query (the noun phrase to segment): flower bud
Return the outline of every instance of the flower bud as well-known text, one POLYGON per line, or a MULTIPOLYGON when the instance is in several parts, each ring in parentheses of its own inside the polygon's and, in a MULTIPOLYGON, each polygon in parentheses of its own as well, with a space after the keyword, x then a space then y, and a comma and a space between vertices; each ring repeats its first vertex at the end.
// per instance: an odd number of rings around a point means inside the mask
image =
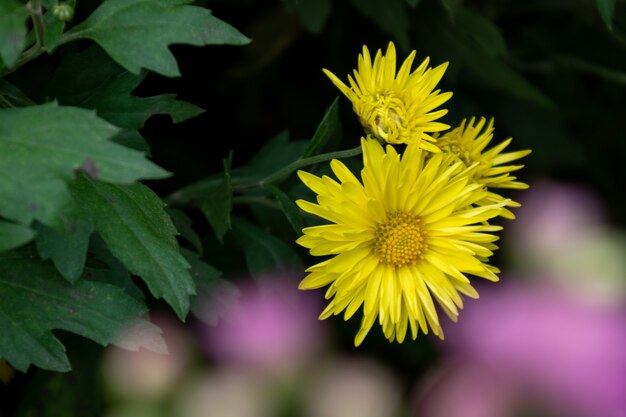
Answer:
POLYGON ((59 4, 55 5, 52 9, 52 13, 54 17, 60 21, 64 22, 68 22, 73 18, 74 12, 74 8, 70 5, 64 2, 60 2, 59 4))

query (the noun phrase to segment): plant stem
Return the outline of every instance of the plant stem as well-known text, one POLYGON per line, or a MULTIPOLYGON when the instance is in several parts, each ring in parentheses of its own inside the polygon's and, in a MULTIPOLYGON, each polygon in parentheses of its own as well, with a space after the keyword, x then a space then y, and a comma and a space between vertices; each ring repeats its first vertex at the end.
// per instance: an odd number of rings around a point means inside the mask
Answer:
POLYGON ((267 185, 269 185, 287 176, 297 170, 304 167, 333 159, 347 158, 361 154, 362 151, 360 146, 355 148, 347 150, 327 153, 297 160, 272 174, 258 181, 246 184, 236 185, 233 188, 234 191, 243 191, 255 188, 261 188, 267 185))
POLYGON ((42 4, 42 0, 29 0, 28 7, 30 11, 36 37, 36 46, 39 48, 43 48, 44 43, 44 39, 45 25, 43 18, 42 4))
POLYGON ((45 52, 44 45, 45 27, 45 23, 43 19, 42 0, 31 0, 27 3, 27 7, 30 12, 36 37, 36 41, 34 45, 22 53, 20 57, 11 68, 4 68, 0 73, 0 77, 3 77, 13 72, 25 64, 33 60, 41 55, 45 52))

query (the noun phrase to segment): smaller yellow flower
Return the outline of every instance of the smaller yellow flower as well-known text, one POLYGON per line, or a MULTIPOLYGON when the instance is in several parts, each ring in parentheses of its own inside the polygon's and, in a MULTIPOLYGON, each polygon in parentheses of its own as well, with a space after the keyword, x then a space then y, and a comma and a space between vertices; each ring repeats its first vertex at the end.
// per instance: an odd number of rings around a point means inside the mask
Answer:
POLYGON ((435 68, 428 68, 429 58, 425 59, 414 72, 410 72, 417 51, 412 51, 396 74, 396 52, 394 44, 390 42, 384 56, 379 49, 372 63, 368 48, 363 45, 363 53, 358 56, 358 69, 353 72, 354 78, 348 74, 349 87, 327 69, 322 70, 350 101, 368 135, 391 144, 401 144, 418 143, 421 148, 433 152, 440 152, 435 144, 436 140, 430 133, 444 131, 450 126, 435 121, 447 113, 446 109, 434 110, 451 98, 452 92, 440 93, 440 90, 434 90, 447 68, 447 62, 435 68))
MULTIPOLYGON (((486 151, 484 151, 493 138, 493 118, 487 123, 485 118, 481 117, 477 124, 475 118, 471 118, 467 124, 465 118, 458 127, 446 133, 437 139, 437 143, 442 151, 454 154, 469 167, 477 162, 478 166, 473 175, 473 180, 486 186, 488 190, 493 188, 516 189, 525 189, 529 186, 510 174, 520 169, 525 165, 504 165, 510 162, 520 159, 530 154, 532 150, 525 150, 501 153, 512 141, 511 137, 486 151)), ((487 205, 502 202, 505 198, 489 190, 487 197, 476 203, 480 205, 487 205)), ((510 219, 515 219, 514 214, 509 210, 503 208, 501 216, 510 219)), ((519 203, 509 200, 508 207, 520 207, 519 203)))

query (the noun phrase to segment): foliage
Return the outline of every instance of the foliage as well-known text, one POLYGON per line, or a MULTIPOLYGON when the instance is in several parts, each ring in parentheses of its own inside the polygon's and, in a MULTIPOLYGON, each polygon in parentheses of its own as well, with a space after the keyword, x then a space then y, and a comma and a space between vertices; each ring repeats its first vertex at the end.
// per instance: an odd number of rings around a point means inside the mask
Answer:
MULTIPOLYGON (((534 148, 528 167, 529 177, 548 174, 590 181, 606 194, 613 218, 624 223, 626 210, 619 185, 626 181, 623 171, 611 172, 626 149, 616 138, 626 127, 621 112, 626 76, 626 10, 624 3, 607 0, 591 2, 519 2, 440 0, 262 1, 119 0, 0 0, 0 329, 0 357, 30 378, 36 370, 67 371, 86 362, 72 343, 75 334, 104 346, 118 341, 118 333, 137 319, 146 326, 147 312, 169 308, 182 320, 219 320, 202 312, 200 300, 217 298, 222 291, 233 292, 231 277, 244 273, 260 279, 270 270, 301 271, 305 254, 292 244, 303 228, 316 223, 293 204, 294 199, 311 196, 292 174, 304 167, 322 177, 331 158, 341 158, 351 167, 361 133, 347 103, 321 74, 321 67, 330 68, 341 78, 353 68, 355 57, 364 43, 374 51, 392 40, 399 46, 399 58, 416 48, 419 61, 429 55, 433 64, 451 62, 441 91, 454 91, 446 122, 455 125, 462 118, 478 114, 495 115, 496 136, 514 136, 517 149, 534 148)), ((66 377, 37 373, 36 383, 43 385, 66 377)), ((18 401, 27 404, 30 390, 18 401)))

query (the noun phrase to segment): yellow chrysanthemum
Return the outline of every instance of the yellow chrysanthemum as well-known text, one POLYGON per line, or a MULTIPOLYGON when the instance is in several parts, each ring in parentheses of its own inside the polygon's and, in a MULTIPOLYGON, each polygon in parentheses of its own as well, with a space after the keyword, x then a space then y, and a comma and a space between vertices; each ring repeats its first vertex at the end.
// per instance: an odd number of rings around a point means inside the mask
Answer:
POLYGON ((436 140, 429 133, 438 132, 448 129, 448 125, 435 121, 447 113, 446 109, 434 110, 452 97, 452 92, 441 93, 437 90, 433 91, 447 69, 447 62, 435 68, 428 68, 429 58, 425 59, 414 72, 410 72, 416 52, 412 51, 396 74, 396 51, 393 43, 389 43, 385 56, 378 50, 372 64, 368 48, 363 45, 363 53, 358 58, 358 69, 353 72, 354 78, 348 75, 349 87, 336 76, 325 68, 323 71, 347 98, 352 102, 354 110, 369 135, 392 144, 417 143, 423 148, 433 152, 438 152, 438 148, 432 143, 436 140))
MULTIPOLYGON (((476 204, 485 205, 496 203, 505 199, 501 196, 489 190, 493 188, 518 189, 525 189, 529 186, 510 174, 520 169, 525 165, 505 165, 511 162, 522 158, 530 154, 531 150, 525 150, 503 153, 502 152, 511 142, 513 138, 509 138, 486 151, 485 150, 493 138, 493 118, 487 123, 485 118, 481 118, 476 124, 475 118, 471 118, 468 124, 464 118, 460 126, 446 133, 439 138, 437 143, 442 151, 452 153, 458 157, 468 166, 478 164, 473 180, 488 187, 488 193, 486 197, 476 204)), ((501 216, 511 219, 515 218, 514 214, 508 209, 503 209, 501 216)), ((509 200, 506 207, 520 207, 519 203, 509 200)))
POLYGON ((374 139, 362 140, 364 169, 361 182, 337 159, 329 164, 339 181, 299 171, 300 179, 317 194, 317 204, 302 200, 296 202, 305 211, 327 220, 330 224, 305 228, 297 243, 309 249, 312 256, 332 256, 307 269, 308 274, 299 285, 300 289, 313 289, 330 285, 325 298, 332 299, 319 318, 324 319, 345 310, 345 320, 349 319, 362 307, 364 316, 354 344, 360 345, 377 318, 388 340, 403 342, 409 327, 414 340, 420 327, 424 334, 431 329, 435 335, 443 336, 433 298, 451 319, 455 320, 463 303, 461 294, 476 298, 477 294, 466 275, 470 274, 497 282, 498 269, 485 263, 496 247, 493 243, 498 237, 489 233, 502 228, 487 224, 488 220, 499 215, 504 202, 488 206, 474 206, 487 196, 483 186, 471 181, 476 165, 468 168, 452 154, 437 153, 426 159, 426 153, 414 143, 408 145, 401 157, 391 145, 385 149, 374 139))

